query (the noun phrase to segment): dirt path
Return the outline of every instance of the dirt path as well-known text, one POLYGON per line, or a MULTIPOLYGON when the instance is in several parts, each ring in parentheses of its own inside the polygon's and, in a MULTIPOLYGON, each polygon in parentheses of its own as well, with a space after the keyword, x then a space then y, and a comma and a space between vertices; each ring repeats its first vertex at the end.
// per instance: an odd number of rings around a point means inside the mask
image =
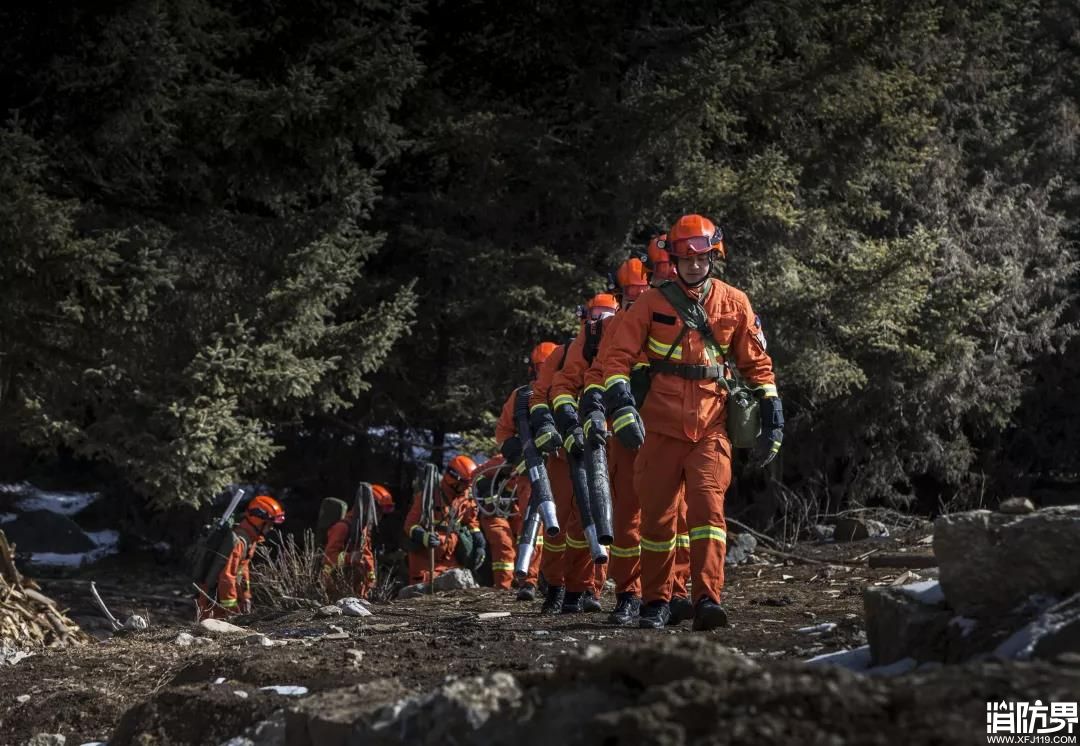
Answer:
MULTIPOLYGON (((220 743, 293 700, 257 690, 264 685, 305 686, 311 695, 354 685, 372 684, 392 698, 426 691, 452 677, 479 676, 502 670, 519 676, 550 675, 566 655, 595 654, 610 649, 646 650, 660 640, 679 648, 705 641, 718 643, 755 661, 798 661, 826 652, 864 645, 861 591, 868 584, 889 582, 903 571, 847 565, 765 563, 730 569, 726 602, 733 623, 730 628, 707 633, 690 633, 689 624, 659 632, 603 625, 603 614, 540 617, 539 602, 518 604, 509 593, 483 589, 373 606, 374 616, 317 618, 309 610, 265 614, 250 627, 289 644, 267 648, 222 638, 203 646, 181 647, 173 642, 180 631, 192 631, 183 606, 169 601, 184 587, 180 578, 163 580, 157 568, 125 568, 122 575, 98 573, 107 601, 118 613, 149 610, 153 626, 146 634, 119 636, 79 649, 41 652, 4 671, 5 685, 0 693, 0 744, 18 744, 39 732, 64 733, 69 745, 114 738, 121 743, 220 743), (123 712, 156 694, 158 711, 142 713, 118 731, 123 712), (826 622, 837 626, 824 634, 799 630, 826 622), (132 740, 135 733, 157 729, 157 740, 132 740), (223 677, 232 688, 223 696, 211 683, 223 677), (509 616, 481 619, 484 612, 509 612, 509 616), (172 693, 175 705, 161 705, 172 693), (201 712, 188 712, 187 703, 201 712)), ((803 547, 800 551, 831 561, 855 558, 883 544, 855 543, 844 546, 803 547)), ((77 579, 42 585, 62 602, 81 609, 83 589, 77 579)), ((909 543, 916 552, 915 537, 888 542, 890 550, 909 543)), ((614 603, 609 593, 603 600, 606 610, 614 603)))

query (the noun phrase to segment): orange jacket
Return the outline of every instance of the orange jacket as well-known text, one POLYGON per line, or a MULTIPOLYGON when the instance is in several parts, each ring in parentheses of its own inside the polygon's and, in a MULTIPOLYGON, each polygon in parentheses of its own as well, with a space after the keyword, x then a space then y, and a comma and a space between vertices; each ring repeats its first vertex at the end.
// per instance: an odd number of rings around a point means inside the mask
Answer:
POLYGON ((564 404, 570 404, 576 408, 578 398, 584 386, 585 374, 590 365, 584 354, 586 334, 583 330, 572 340, 566 352, 565 361, 562 367, 554 374, 549 391, 549 396, 552 408, 556 409, 564 404))
POLYGON ((233 527, 232 548, 219 575, 216 589, 217 601, 223 607, 231 611, 237 610, 240 600, 251 600, 250 573, 250 563, 255 555, 257 545, 266 540, 249 521, 244 519, 233 527))
POLYGON ((514 389, 504 403, 497 422, 495 432, 495 437, 497 445, 501 447, 502 443, 511 437, 517 434, 517 424, 515 420, 514 408, 517 397, 518 389, 514 389))
POLYGON ((362 542, 353 541, 353 523, 358 516, 355 508, 349 510, 343 518, 332 525, 328 531, 324 555, 323 573, 330 573, 335 569, 343 569, 348 565, 352 566, 353 572, 371 580, 375 580, 375 566, 370 537, 370 528, 364 527, 362 542), (358 548, 361 556, 350 557, 358 548), (356 545, 362 543, 362 548, 356 545))
POLYGON ((555 376, 563 364, 566 351, 566 344, 559 344, 540 367, 536 380, 532 383, 532 393, 529 403, 530 413, 540 406, 545 406, 550 408, 551 404, 549 396, 549 391, 555 376))
MULTIPOLYGON (((622 310, 606 321, 598 352, 585 374, 584 383, 582 393, 594 388, 604 391, 605 387, 605 378, 603 366, 605 355, 610 348, 617 335, 617 330, 626 315, 626 310, 622 310)), ((648 360, 643 351, 634 362, 633 368, 648 367, 648 360)))
MULTIPOLYGON (((745 293, 716 279, 711 279, 703 304, 718 348, 709 360, 702 335, 688 330, 671 355, 668 362, 695 365, 705 365, 730 359, 750 385, 761 390, 764 396, 777 396, 771 357, 766 353, 760 337, 757 318, 745 293)), ((694 442, 725 423, 726 390, 714 380, 690 380, 667 374, 655 374, 641 414, 647 430, 694 442)), ((629 381, 628 372, 643 353, 652 361, 662 360, 684 326, 677 312, 658 289, 650 289, 625 313, 622 321, 609 337, 610 344, 600 349, 605 388, 620 380, 629 381)))
MULTIPOLYGON (((457 542, 457 533, 449 531, 450 514, 456 516, 458 525, 467 527, 472 531, 480 531, 476 504, 469 491, 459 496, 448 495, 440 488, 436 494, 432 514, 435 525, 429 529, 438 533, 442 539, 442 544, 436 548, 436 557, 452 561, 457 542)), ((422 513, 423 507, 422 493, 416 493, 405 522, 404 533, 409 536, 415 527, 425 528, 423 523, 426 518, 422 513)))

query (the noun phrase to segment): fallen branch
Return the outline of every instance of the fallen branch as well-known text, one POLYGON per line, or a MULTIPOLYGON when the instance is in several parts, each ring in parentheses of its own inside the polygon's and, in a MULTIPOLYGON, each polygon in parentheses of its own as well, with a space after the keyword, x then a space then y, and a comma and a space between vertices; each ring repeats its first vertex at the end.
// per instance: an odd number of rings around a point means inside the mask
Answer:
POLYGON ((754 536, 765 543, 770 545, 777 550, 783 551, 787 549, 786 545, 778 541, 767 535, 753 529, 736 519, 730 517, 726 519, 726 523, 735 526, 741 530, 754 536))
POLYGON ((112 627, 114 631, 118 631, 123 628, 123 624, 118 621, 109 610, 105 604, 97 590, 95 582, 91 582, 90 585, 91 594, 99 608, 112 627))
POLYGON ((868 564, 870 568, 894 568, 919 569, 937 567, 939 563, 935 556, 923 554, 881 554, 869 557, 868 564))

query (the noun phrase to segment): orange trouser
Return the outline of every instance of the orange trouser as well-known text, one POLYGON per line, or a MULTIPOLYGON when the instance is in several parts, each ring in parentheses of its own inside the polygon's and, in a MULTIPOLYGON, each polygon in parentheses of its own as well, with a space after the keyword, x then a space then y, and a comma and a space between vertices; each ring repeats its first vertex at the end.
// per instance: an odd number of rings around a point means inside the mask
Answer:
MULTIPOLYGON (((517 542, 522 529, 523 516, 516 514, 509 518, 481 515, 480 524, 487 541, 492 563, 494 587, 509 590, 513 584, 517 542)), ((529 573, 522 583, 536 586, 544 539, 542 533, 538 535, 529 573)))
POLYGON ((584 535, 574 501, 568 463, 564 457, 547 459, 547 469, 556 505, 556 512, 560 527, 559 535, 545 538, 541 569, 548 584, 554 586, 567 586, 567 590, 584 590, 592 578, 592 563, 587 546, 584 550, 576 549, 571 553, 571 543, 584 543, 584 535))
MULTIPOLYGON (((640 528, 641 510, 634 484, 634 466, 638 452, 627 450, 616 438, 609 441, 609 465, 612 491, 614 540, 610 548, 610 574, 616 583, 616 592, 641 596, 641 533, 640 528)), ((686 596, 690 569, 689 537, 686 525, 685 491, 680 483, 678 498, 680 505, 677 528, 673 596, 686 596)))
POLYGON ((724 560, 726 548, 726 524, 724 516, 724 496, 731 480, 730 443, 721 428, 708 433, 697 443, 649 431, 635 461, 635 486, 641 506, 641 576, 643 601, 670 601, 676 589, 676 554, 680 504, 678 497, 681 483, 685 482, 685 505, 690 561, 690 575, 695 601, 706 596, 719 603, 724 581, 724 560))

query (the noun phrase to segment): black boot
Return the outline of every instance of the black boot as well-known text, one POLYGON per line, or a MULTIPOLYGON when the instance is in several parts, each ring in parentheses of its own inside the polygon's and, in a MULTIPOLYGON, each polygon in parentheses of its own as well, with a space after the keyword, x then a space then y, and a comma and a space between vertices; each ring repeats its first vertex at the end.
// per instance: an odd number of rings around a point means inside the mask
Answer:
POLYGON ((582 598, 581 606, 583 611, 587 613, 594 613, 602 611, 602 607, 599 598, 592 593, 586 592, 582 598))
POLYGON ((534 586, 530 584, 523 584, 516 594, 516 601, 533 601, 536 596, 536 591, 534 586))
POLYGON ((692 627, 693 631, 706 631, 727 626, 728 620, 726 611, 720 604, 708 598, 703 598, 698 603, 694 612, 694 619, 692 627))
POLYGON ((566 592, 563 601, 561 609, 561 614, 567 614, 580 613, 582 610, 582 592, 566 592))
POLYGON ((631 592, 617 593, 617 603, 615 608, 607 618, 607 623, 618 626, 630 626, 636 622, 640 613, 641 607, 641 599, 631 592))
POLYGON ((545 600, 540 612, 542 614, 558 614, 562 608, 565 590, 564 586, 549 586, 545 600))
POLYGON ((694 606, 687 597, 673 597, 670 603, 670 609, 671 615, 667 625, 677 625, 694 617, 694 606))
POLYGON ((646 628, 663 629, 670 619, 671 614, 668 602, 662 601, 653 601, 641 607, 639 621, 639 627, 646 628))

